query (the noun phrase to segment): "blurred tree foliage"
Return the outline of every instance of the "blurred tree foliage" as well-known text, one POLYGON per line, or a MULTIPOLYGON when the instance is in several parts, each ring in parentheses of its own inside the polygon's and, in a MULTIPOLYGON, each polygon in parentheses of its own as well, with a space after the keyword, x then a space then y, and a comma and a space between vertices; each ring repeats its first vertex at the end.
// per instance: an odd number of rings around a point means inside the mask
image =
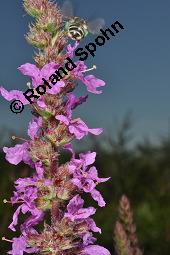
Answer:
MULTIPOLYGON (((146 140, 132 148, 127 145, 131 140, 130 132, 131 128, 131 122, 128 116, 122 124, 114 138, 106 137, 102 139, 92 140, 90 151, 97 150, 97 157, 96 166, 99 170, 100 176, 104 177, 111 176, 111 180, 107 183, 99 186, 99 190, 102 192, 107 204, 106 208, 98 209, 95 219, 97 223, 103 230, 102 236, 98 236, 99 243, 105 245, 114 255, 113 242, 113 228, 118 216, 118 205, 122 194, 126 194, 130 200, 134 213, 134 218, 137 228, 137 234, 140 241, 140 245, 143 249, 145 255, 169 255, 170 245, 170 157, 170 136, 162 139, 158 145, 154 145, 146 140)), ((3 204, 3 198, 9 199, 13 189, 13 183, 16 178, 27 176, 31 173, 27 166, 21 164, 17 166, 12 166, 5 161, 3 152, 1 150, 0 155, 0 166, 1 170, 0 185, 0 194, 1 198, 0 203, 0 235, 9 238, 16 234, 8 230, 7 226, 11 222, 13 209, 9 204, 3 204)), ((5 242, 1 242, 0 248, 1 254, 6 254, 6 251, 9 250, 9 244, 5 242)), ((65 154, 63 160, 67 158, 65 154)), ((87 203, 91 203, 90 198, 87 203)))

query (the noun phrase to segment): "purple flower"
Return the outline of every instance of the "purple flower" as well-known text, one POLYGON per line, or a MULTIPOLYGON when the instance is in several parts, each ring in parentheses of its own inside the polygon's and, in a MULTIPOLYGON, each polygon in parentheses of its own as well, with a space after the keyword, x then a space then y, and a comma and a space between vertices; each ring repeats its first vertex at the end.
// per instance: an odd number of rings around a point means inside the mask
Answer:
MULTIPOLYGON (((95 94, 99 94, 103 92, 102 91, 98 91, 97 88, 103 86, 105 86, 105 82, 102 80, 98 79, 93 75, 84 76, 83 73, 87 68, 83 61, 78 61, 75 63, 77 66, 73 71, 74 74, 76 78, 80 79, 86 86, 88 91, 95 94)), ((76 49, 79 44, 77 41, 74 45, 75 46, 71 46, 70 43, 67 47, 67 53, 68 57, 73 58, 74 54, 74 50, 76 49)))
MULTIPOLYGON (((3 150, 6 154, 6 160, 12 164, 16 165, 20 163, 22 161, 27 164, 31 166, 33 166, 33 163, 28 151, 29 147, 29 143, 27 142, 26 142, 22 144, 18 144, 13 147, 7 148, 9 147, 4 147, 3 150)), ((28 130, 28 134, 30 137, 30 138, 34 140, 36 138, 37 134, 38 131, 42 124, 42 118, 40 117, 38 118, 34 118, 29 124, 28 130)))
POLYGON ((94 167, 89 167, 89 165, 93 164, 95 160, 96 154, 95 152, 91 153, 92 152, 89 152, 85 154, 80 154, 80 159, 72 159, 69 165, 69 169, 73 176, 72 183, 76 186, 81 190, 82 190, 87 193, 90 193, 93 199, 99 203, 97 204, 101 207, 105 206, 105 203, 99 191, 96 190, 96 186, 100 183, 108 181, 111 178, 99 178, 98 175, 97 169, 93 166, 94 167))
POLYGON ((69 218, 71 221, 87 219, 90 216, 94 214, 95 214, 96 210, 94 207, 84 208, 83 209, 84 201, 79 195, 77 195, 72 198, 67 206, 67 211, 64 216, 65 218, 69 218))
POLYGON ((87 193, 90 193, 93 199, 99 203, 97 204, 101 207, 104 207, 105 206, 105 202, 99 191, 98 192, 95 188, 97 184, 91 179, 88 179, 88 177, 83 176, 83 173, 82 176, 78 178, 76 177, 72 179, 73 184, 79 188, 79 190, 82 190, 87 193))
POLYGON ((40 116, 39 118, 35 118, 29 123, 28 130, 28 134, 33 141, 37 136, 37 133, 39 129, 42 125, 42 119, 40 116))
MULTIPOLYGON (((15 227, 18 223, 18 217, 21 211, 25 215, 28 211, 31 215, 21 226, 22 231, 26 231, 28 229, 32 228, 32 226, 37 225, 43 218, 43 211, 39 210, 36 206, 35 201, 38 197, 38 190, 36 186, 36 182, 38 181, 38 176, 34 176, 29 178, 22 178, 18 179, 15 183, 15 186, 17 191, 15 191, 13 197, 11 197, 11 202, 13 205, 16 204, 21 204, 17 209, 14 214, 13 216, 13 220, 9 227, 11 230, 15 231, 15 227)), ((41 167, 40 163, 37 167, 41 167)))
POLYGON ((65 108, 67 113, 67 115, 70 119, 72 115, 72 110, 76 108, 77 106, 81 104, 87 100, 88 96, 83 96, 78 98, 72 93, 68 93, 67 96, 68 100, 67 100, 65 108))
POLYGON ((28 147, 29 147, 27 142, 24 142, 26 143, 16 145, 16 146, 8 148, 9 147, 4 147, 3 150, 6 154, 6 160, 12 164, 16 165, 20 163, 22 161, 27 164, 30 165, 32 165, 32 161, 30 156, 28 152, 28 147))
POLYGON ((28 245, 26 237, 22 236, 21 236, 17 238, 13 238, 12 243, 12 250, 8 252, 8 254, 17 255, 23 255, 25 251, 27 253, 32 253, 37 252, 37 249, 36 248, 32 248, 30 247, 29 249, 29 245, 28 245))
POLYGON ((79 61, 75 62, 75 63, 77 67, 75 68, 74 68, 73 72, 74 76, 80 80, 82 80, 84 76, 83 72, 86 70, 87 70, 87 66, 85 65, 84 61, 79 61))
MULTIPOLYGON (((20 66, 18 69, 25 75, 30 76, 32 80, 32 85, 36 88, 40 85, 44 84, 44 81, 41 79, 43 78, 49 81, 49 77, 54 73, 59 66, 59 65, 53 62, 46 64, 41 70, 36 67, 36 65, 28 63, 25 64, 20 66)), ((52 84, 50 89, 47 85, 46 88, 46 92, 50 94, 54 95, 60 92, 61 88, 62 88, 65 86, 65 82, 63 81, 59 81, 54 85, 52 84)), ((39 96, 41 97, 37 100, 36 101, 38 105, 42 108, 45 108, 46 106, 42 96, 39 96)), ((29 102, 26 99, 27 103, 29 102)))
POLYGON ((96 135, 97 135, 101 134, 103 130, 100 128, 92 129, 88 128, 88 127, 80 118, 72 120, 63 115, 56 115, 55 118, 66 125, 68 127, 70 134, 74 135, 78 140, 82 139, 83 137, 89 133, 96 135))
POLYGON ((80 255, 95 255, 93 254, 98 255, 111 255, 109 251, 105 248, 101 246, 97 245, 90 245, 86 247, 80 252, 80 255))
POLYGON ((83 77, 82 81, 86 86, 88 91, 95 94, 101 94, 102 92, 103 91, 99 90, 96 89, 102 86, 105 86, 105 82, 102 80, 97 78, 93 75, 89 75, 84 77, 83 77))
MULTIPOLYGON (((0 93, 7 101, 16 100, 20 100, 23 104, 24 105, 28 105, 30 103, 25 97, 23 94, 25 92, 16 90, 8 91, 2 87, 0 87, 0 93)), ((46 92, 53 95, 58 94, 60 91, 65 85, 64 81, 60 81, 53 85, 52 84, 51 88, 48 88, 48 86, 46 86, 46 92)), ((46 105, 44 101, 43 96, 40 96, 36 101, 39 107, 44 108, 46 107, 46 105)), ((43 83, 43 81, 41 81, 41 83, 39 85, 43 83)))
POLYGON ((70 94, 67 94, 68 99, 66 103, 65 108, 67 116, 61 115, 56 115, 56 119, 63 123, 68 127, 70 134, 75 135, 76 138, 79 139, 83 138, 86 135, 90 132, 91 133, 95 135, 99 135, 102 131, 102 129, 89 129, 87 126, 80 118, 76 119, 71 119, 72 115, 72 110, 77 106, 81 104, 86 101, 87 97, 88 96, 78 98, 72 93, 68 93, 70 94))
POLYGON ((72 158, 71 162, 69 164, 69 169, 71 173, 75 173, 73 172, 77 169, 76 168, 86 167, 93 164, 95 161, 96 156, 96 152, 92 152, 88 151, 90 152, 84 153, 79 154, 79 159, 72 158))
POLYGON ((42 78, 49 80, 49 77, 55 72, 58 67, 59 69, 59 65, 53 62, 46 64, 41 70, 33 64, 27 63, 22 65, 18 68, 21 72, 21 73, 30 77, 31 77, 32 81, 32 83, 35 88, 40 85, 43 84, 42 78))
POLYGON ((74 63, 78 66, 73 70, 73 72, 74 76, 83 82, 86 86, 88 91, 95 94, 101 94, 102 92, 101 90, 97 90, 97 88, 104 86, 105 86, 105 82, 102 80, 97 78, 93 75, 90 75, 84 76, 84 72, 87 68, 83 61, 78 61, 74 63))
MULTIPOLYGON (((20 212, 22 212, 23 214, 27 214, 25 213, 30 212, 33 216, 37 216, 37 214, 40 218, 41 211, 36 208, 35 204, 35 200, 37 197, 37 188, 35 187, 27 186, 27 187, 25 186, 23 190, 23 187, 16 192, 14 192, 14 196, 11 199, 12 204, 19 203, 21 203, 22 204, 18 207, 13 216, 13 220, 9 227, 11 230, 15 231, 15 227, 18 223, 18 217, 20 212)), ((19 181, 23 181, 21 180, 19 179, 19 181)), ((32 178, 27 178, 30 179, 32 178)), ((25 179, 24 181, 26 181, 25 179)))
POLYGON ((44 217, 44 212, 40 211, 42 210, 34 209, 36 210, 32 211, 32 215, 25 221, 24 222, 21 226, 21 228, 20 226, 21 232, 28 231, 34 226, 38 225, 43 219, 44 217))
POLYGON ((26 96, 24 96, 22 91, 14 90, 13 90, 9 92, 5 89, 2 87, 0 87, 0 94, 8 101, 10 101, 16 99, 14 100, 19 100, 24 104, 22 105, 26 105, 29 104, 28 100, 24 97, 26 96))

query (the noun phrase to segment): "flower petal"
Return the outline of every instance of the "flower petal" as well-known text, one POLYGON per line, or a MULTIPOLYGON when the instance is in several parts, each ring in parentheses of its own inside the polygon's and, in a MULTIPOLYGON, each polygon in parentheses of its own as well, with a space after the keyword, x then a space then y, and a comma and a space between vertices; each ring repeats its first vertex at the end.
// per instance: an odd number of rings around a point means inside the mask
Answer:
POLYGON ((26 164, 30 164, 31 163, 31 159, 29 155, 27 150, 28 146, 28 144, 26 143, 22 143, 24 144, 19 144, 15 146, 10 148, 6 147, 3 148, 3 150, 6 154, 6 160, 10 162, 12 164, 16 165, 22 161, 23 160, 26 164))
POLYGON ((49 78, 59 67, 59 65, 54 62, 49 62, 51 63, 48 63, 45 65, 44 66, 41 70, 41 72, 40 70, 42 78, 47 79, 45 80, 49 80, 49 78))
POLYGON ((95 94, 101 94, 102 92, 101 90, 97 90, 98 87, 105 86, 105 82, 102 80, 97 78, 93 75, 89 75, 85 77, 81 80, 85 83, 86 86, 88 91, 95 94))
POLYGON ((39 118, 35 118, 31 121, 29 123, 28 130, 28 134, 32 140, 34 140, 40 127, 42 126, 42 119, 40 116, 39 118))
POLYGON ((102 207, 104 207, 106 203, 105 202, 102 196, 98 190, 94 189, 91 193, 91 195, 95 201, 97 201, 99 206, 102 207))
POLYGON ((29 102, 25 97, 23 94, 23 92, 21 91, 16 90, 8 91, 2 87, 0 87, 0 94, 8 101, 15 100, 13 99, 18 100, 19 100, 25 105, 29 104, 29 102))
POLYGON ((55 118, 61 122, 63 122, 67 127, 69 125, 69 121, 67 117, 63 115, 56 115, 55 118))
POLYGON ((62 87, 63 88, 65 86, 65 82, 64 81, 60 81, 58 82, 54 85, 53 86, 50 90, 48 87, 47 91, 48 93, 54 95, 59 93, 62 87))
POLYGON ((26 75, 32 78, 32 82, 33 86, 37 87, 39 85, 42 83, 42 78, 40 74, 40 70, 36 67, 36 65, 28 63, 24 64, 19 67, 18 66, 18 70, 20 70, 22 74, 26 75))
POLYGON ((111 255, 109 251, 105 248, 101 246, 97 245, 91 245, 86 247, 79 253, 82 255, 95 255, 93 254, 98 255, 111 255))

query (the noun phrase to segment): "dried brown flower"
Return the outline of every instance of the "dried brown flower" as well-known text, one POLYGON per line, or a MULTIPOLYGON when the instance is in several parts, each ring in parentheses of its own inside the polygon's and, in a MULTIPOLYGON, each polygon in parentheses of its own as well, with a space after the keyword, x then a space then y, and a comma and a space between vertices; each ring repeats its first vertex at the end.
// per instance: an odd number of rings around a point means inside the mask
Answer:
POLYGON ((115 240, 115 248, 117 255, 133 255, 132 249, 131 249, 130 245, 130 241, 129 241, 126 233, 124 229, 122 224, 121 223, 117 221, 116 224, 114 232, 115 240))
MULTIPOLYGON (((118 246, 120 249, 120 245, 119 244, 122 240, 121 238, 124 238, 123 241, 125 243, 130 245, 131 251, 130 255, 142 255, 143 253, 140 249, 139 247, 138 240, 136 233, 136 227, 134 223, 133 222, 133 213, 131 209, 129 200, 128 200, 127 196, 123 195, 120 201, 119 208, 119 217, 118 226, 116 226, 115 231, 115 239, 116 247, 118 246), (119 234, 122 233, 122 235, 119 234), (120 240, 119 239, 120 236, 120 240)), ((118 255, 121 255, 124 254, 119 251, 117 251, 118 255)), ((129 246, 127 246, 128 251, 129 253, 129 246)), ((130 254, 128 253, 127 253, 128 255, 130 254)))

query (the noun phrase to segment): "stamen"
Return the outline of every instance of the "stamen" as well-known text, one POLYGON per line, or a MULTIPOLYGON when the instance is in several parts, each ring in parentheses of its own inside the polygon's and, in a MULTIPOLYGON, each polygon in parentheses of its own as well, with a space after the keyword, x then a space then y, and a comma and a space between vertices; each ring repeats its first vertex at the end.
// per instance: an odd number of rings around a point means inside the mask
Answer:
POLYGON ((3 201, 4 204, 9 203, 11 202, 5 199, 3 201))
POLYGON ((5 238, 6 237, 2 237, 2 241, 6 241, 12 243, 13 243, 13 241, 5 238))
POLYGON ((28 142, 28 140, 26 140, 26 139, 15 136, 12 136, 11 139, 13 140, 17 140, 15 139, 21 140, 25 142, 28 142))
POLYGON ((28 81, 26 85, 30 90, 32 88, 31 85, 30 81, 29 83, 28 81))
POLYGON ((95 65, 93 65, 93 67, 89 69, 87 69, 81 72, 83 73, 94 70, 95 69, 97 69, 97 66, 95 65))
MULTIPOLYGON (((20 204, 24 202, 24 200, 17 200, 19 201, 15 201, 14 204, 20 204)), ((8 199, 4 199, 3 202, 3 203, 7 204, 5 203, 9 203, 12 204, 12 202, 7 200, 8 199)))

